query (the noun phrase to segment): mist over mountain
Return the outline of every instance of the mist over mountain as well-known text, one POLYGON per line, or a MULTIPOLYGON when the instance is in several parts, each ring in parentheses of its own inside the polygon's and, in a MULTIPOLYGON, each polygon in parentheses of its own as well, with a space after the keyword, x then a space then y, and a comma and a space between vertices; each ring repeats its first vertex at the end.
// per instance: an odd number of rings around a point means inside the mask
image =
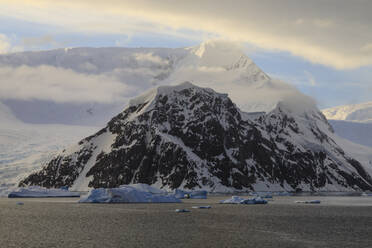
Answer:
POLYGON ((242 109, 248 112, 269 111, 275 107, 278 101, 297 99, 311 101, 293 87, 285 83, 270 78, 247 57, 240 46, 233 43, 220 41, 208 41, 196 47, 171 49, 167 48, 82 48, 60 49, 48 51, 28 52, 0 55, 0 77, 4 83, 4 89, 0 94, 0 101, 7 105, 18 119, 30 123, 49 123, 83 125, 96 125, 103 126, 112 116, 121 111, 129 99, 155 86, 176 84, 185 81, 196 82, 199 86, 210 87, 218 91, 228 93, 232 100, 242 109))

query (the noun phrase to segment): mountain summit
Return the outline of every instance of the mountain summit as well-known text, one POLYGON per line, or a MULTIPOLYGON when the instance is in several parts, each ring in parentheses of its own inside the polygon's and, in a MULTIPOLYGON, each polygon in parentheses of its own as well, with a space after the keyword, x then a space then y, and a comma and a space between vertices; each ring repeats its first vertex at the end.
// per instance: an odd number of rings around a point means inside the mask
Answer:
POLYGON ((145 183, 167 189, 204 189, 215 192, 258 190, 337 190, 372 190, 372 179, 359 162, 347 156, 344 152, 331 138, 332 130, 325 118, 317 109, 311 109, 305 112, 294 112, 292 107, 287 103, 280 103, 269 113, 246 113, 241 111, 226 94, 218 93, 209 88, 203 88, 186 82, 175 86, 162 86, 132 100, 125 110, 113 118, 105 128, 59 154, 41 170, 29 176, 20 182, 20 186, 37 185, 48 187, 69 186, 76 190, 85 190, 92 187, 116 187, 123 184, 138 183, 145 183))

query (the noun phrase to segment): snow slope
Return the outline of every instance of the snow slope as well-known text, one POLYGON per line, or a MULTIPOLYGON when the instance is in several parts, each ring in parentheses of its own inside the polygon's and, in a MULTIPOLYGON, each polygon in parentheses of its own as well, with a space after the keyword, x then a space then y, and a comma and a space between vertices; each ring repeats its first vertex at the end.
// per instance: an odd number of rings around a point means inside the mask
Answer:
POLYGON ((372 123, 364 122, 349 121, 337 120, 329 120, 330 123, 335 131, 339 136, 344 138, 357 144, 368 146, 372 148, 372 123))
POLYGON ((339 135, 334 135, 333 138, 342 148, 348 154, 357 160, 364 165, 364 167, 371 176, 372 174, 372 147, 365 146, 351 142, 350 140, 337 136, 339 135))

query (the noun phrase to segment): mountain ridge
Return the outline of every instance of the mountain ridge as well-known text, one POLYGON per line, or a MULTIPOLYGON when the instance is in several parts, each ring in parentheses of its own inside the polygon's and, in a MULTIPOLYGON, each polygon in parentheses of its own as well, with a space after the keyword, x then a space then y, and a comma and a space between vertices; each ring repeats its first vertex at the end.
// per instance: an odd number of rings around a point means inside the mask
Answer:
POLYGON ((169 190, 177 188, 192 189, 202 188, 214 192, 261 190, 304 190, 309 191, 326 190, 331 191, 368 190, 372 189, 372 179, 359 162, 348 156, 332 139, 332 129, 320 111, 315 110, 301 113, 293 112, 288 104, 278 104, 276 108, 267 114, 258 116, 256 120, 244 119, 241 111, 226 94, 221 94, 209 89, 202 88, 187 82, 177 86, 160 87, 130 103, 125 110, 111 120, 104 129, 93 135, 84 139, 75 147, 58 155, 42 170, 29 176, 20 182, 20 186, 29 185, 39 185, 47 187, 69 186, 76 190, 86 190, 91 187, 115 187, 121 184, 138 183, 145 183, 169 190))

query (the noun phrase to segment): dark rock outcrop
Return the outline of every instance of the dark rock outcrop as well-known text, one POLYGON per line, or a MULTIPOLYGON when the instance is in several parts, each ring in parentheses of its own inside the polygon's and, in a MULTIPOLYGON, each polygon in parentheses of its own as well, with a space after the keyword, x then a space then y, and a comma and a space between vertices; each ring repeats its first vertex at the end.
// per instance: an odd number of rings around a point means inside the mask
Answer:
POLYGON ((85 185, 91 187, 115 187, 123 184, 136 183, 154 184, 171 189, 179 188, 192 189, 202 188, 212 191, 280 189, 293 190, 372 190, 372 179, 359 162, 347 156, 329 135, 332 131, 324 116, 316 109, 302 113, 294 113, 284 105, 280 104, 269 113, 260 115, 255 119, 245 118, 243 114, 226 95, 217 93, 210 89, 200 88, 189 83, 185 83, 178 86, 158 88, 140 98, 135 99, 124 111, 112 119, 105 128, 96 134, 81 141, 73 151, 65 151, 56 157, 40 171, 31 175, 22 181, 20 185, 38 185, 48 187, 73 186, 78 189, 82 185, 76 182, 86 181, 85 185), (106 137, 113 137, 111 142, 107 141, 106 137))

